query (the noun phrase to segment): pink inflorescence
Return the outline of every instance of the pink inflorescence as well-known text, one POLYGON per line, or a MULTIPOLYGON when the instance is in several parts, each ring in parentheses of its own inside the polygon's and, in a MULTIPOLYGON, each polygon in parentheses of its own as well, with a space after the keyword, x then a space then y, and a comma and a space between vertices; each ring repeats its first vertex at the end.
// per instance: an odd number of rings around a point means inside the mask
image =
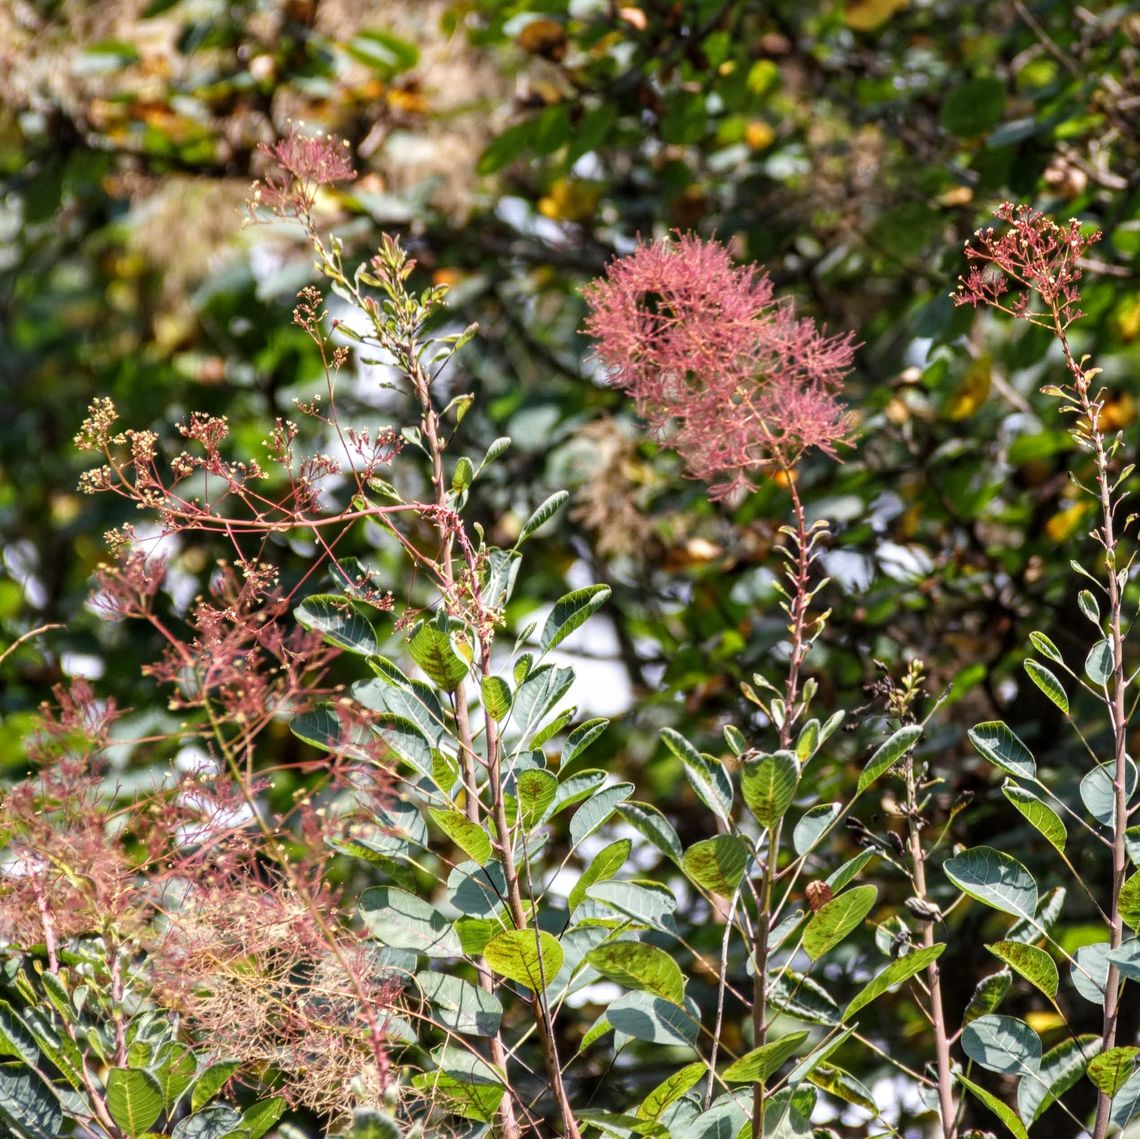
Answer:
POLYGON ((708 481, 716 498, 754 486, 756 477, 771 470, 790 471, 806 450, 816 447, 833 456, 837 445, 848 441, 852 424, 838 395, 856 348, 852 334, 829 336, 811 320, 798 318, 790 301, 775 298, 769 277, 753 268, 734 265, 723 245, 685 234, 673 240, 641 244, 635 252, 610 264, 605 277, 589 285, 584 293, 592 310, 585 327, 598 341, 596 356, 610 371, 612 382, 635 398, 639 414, 682 455, 691 476, 708 481))
POLYGON ((995 211, 995 216, 1011 227, 998 236, 991 226, 978 230, 964 252, 973 263, 952 298, 957 305, 989 305, 1031 322, 1053 327, 1054 313, 1062 330, 1082 315, 1079 307, 1080 259, 1101 236, 1100 231, 1084 232, 1078 219, 1070 219, 1064 226, 1030 207, 1006 202, 995 211), (1032 293, 1038 294, 1049 313, 1045 314, 1030 309, 1032 293), (1003 299, 1013 283, 1026 290, 1008 302, 1003 299))
POLYGON ((355 173, 346 143, 337 141, 324 134, 305 135, 293 126, 286 136, 272 146, 262 146, 261 151, 273 160, 275 167, 262 182, 255 184, 253 197, 249 204, 255 218, 258 210, 267 211, 270 215, 285 219, 303 219, 311 213, 318 187, 352 179, 355 173))

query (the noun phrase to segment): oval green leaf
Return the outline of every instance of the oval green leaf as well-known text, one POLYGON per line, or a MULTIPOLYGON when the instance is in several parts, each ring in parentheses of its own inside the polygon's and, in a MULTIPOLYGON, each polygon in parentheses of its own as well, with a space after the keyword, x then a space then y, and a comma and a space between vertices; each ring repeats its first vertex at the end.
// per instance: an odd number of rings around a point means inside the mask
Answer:
POLYGON ((949 859, 944 864, 944 871, 953 884, 968 895, 1002 912, 1030 921, 1034 918, 1038 894, 1036 884, 1026 868, 1014 858, 987 846, 979 846, 949 859))
POLYGON ((550 651, 588 620, 609 598, 612 591, 608 585, 594 585, 571 592, 558 600, 544 624, 539 643, 542 654, 550 651))
POLYGON ((726 897, 732 896, 744 875, 749 855, 749 846, 735 834, 722 834, 695 844, 686 851, 682 860, 683 870, 690 880, 709 892, 726 897))
POLYGON ((1002 787, 1003 794, 1032 826, 1057 850, 1063 854, 1067 840, 1067 831, 1059 815, 1048 805, 1032 793, 1014 784, 1007 782, 1002 787))
POLYGON ((1024 670, 1030 678, 1047 697, 1053 703, 1067 716, 1069 710, 1069 703, 1068 698, 1061 684, 1053 672, 1035 660, 1028 659, 1023 662, 1024 670))
POLYGON ((846 937, 861 924, 874 905, 877 898, 877 887, 868 884, 850 889, 824 904, 812 917, 805 928, 803 936, 803 949, 813 961, 817 960, 846 937))
POLYGON ((787 1060, 793 1056, 809 1035, 806 1031, 797 1031, 784 1036, 777 1040, 752 1050, 728 1066, 721 1075, 727 1083, 756 1083, 766 1081, 787 1060))
POLYGON ((483 827, 467 818, 463 813, 453 810, 429 809, 429 815, 444 834, 472 860, 480 865, 484 864, 491 858, 492 848, 490 837, 483 827))
POLYGON ((920 737, 923 729, 921 725, 907 725, 897 730, 875 751, 859 776, 856 792, 861 793, 885 773, 913 747, 920 737))
POLYGON ((163 1108, 163 1097, 161 1084, 151 1073, 138 1069, 113 1068, 108 1075, 106 1083, 106 1104, 109 1112, 117 1125, 130 1136, 135 1136, 149 1128, 159 1116, 163 1108))
POLYGON ((648 992, 680 1005, 684 997, 684 979, 679 966, 672 956, 659 947, 637 941, 616 941, 597 946, 586 954, 586 961, 607 979, 628 988, 648 992))
POLYGON ((536 992, 544 991, 561 968, 564 960, 564 952, 558 940, 547 932, 530 929, 513 929, 497 934, 483 948, 483 957, 493 971, 536 992))
POLYGON ((790 806, 796 792, 799 776, 798 766, 793 755, 785 750, 774 753, 744 764, 741 774, 741 788, 743 797, 752 814, 762 826, 772 829, 779 823, 790 806))
POLYGON ((1088 653, 1085 663, 1085 673, 1092 683, 1102 686, 1106 685, 1114 673, 1113 653, 1111 643, 1105 638, 1096 643, 1088 653))
POLYGON ((1016 777, 1033 780, 1036 776, 1036 767, 1033 755, 1020 738, 1002 721, 991 721, 978 724, 968 732, 968 737, 975 748, 982 756, 1001 770, 1016 777))
POLYGON ((406 891, 392 887, 371 887, 362 893, 359 903, 360 917, 367 929, 383 944, 425 954, 432 957, 459 956, 462 951, 458 936, 450 923, 429 903, 406 891))
POLYGON ((1059 976, 1056 964, 1050 955, 1038 947, 1021 942, 1007 940, 985 946, 988 950, 1047 996, 1051 1002, 1055 1000, 1059 983, 1059 976))
POLYGON ((911 952, 890 964, 868 983, 848 1005, 843 1014, 844 1021, 871 1003, 884 993, 914 976, 926 968, 940 956, 945 949, 945 944, 940 943, 911 952))

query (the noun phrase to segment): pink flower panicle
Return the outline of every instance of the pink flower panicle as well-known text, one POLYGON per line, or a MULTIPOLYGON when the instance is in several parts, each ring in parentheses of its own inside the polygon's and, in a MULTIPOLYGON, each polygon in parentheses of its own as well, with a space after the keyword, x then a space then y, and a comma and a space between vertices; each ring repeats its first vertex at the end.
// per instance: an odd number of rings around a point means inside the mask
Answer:
POLYGON ((254 186, 249 204, 251 215, 256 219, 257 211, 262 210, 282 220, 306 220, 311 215, 318 187, 352 179, 355 175, 346 142, 339 142, 324 134, 306 135, 292 127, 286 136, 272 146, 261 146, 261 151, 272 159, 276 168, 254 186))
POLYGON ((955 305, 987 305, 1044 327, 1065 329, 1083 314, 1079 308, 1079 284, 1082 274, 1079 262, 1091 246, 1102 237, 1101 231, 1083 232, 1080 221, 1074 218, 1062 225, 1028 206, 1003 203, 994 214, 1011 227, 999 236, 991 226, 979 229, 964 250, 968 259, 975 262, 953 295, 955 305), (1009 303, 1003 299, 1013 283, 1025 290, 1009 303), (1035 312, 1031 307, 1033 293, 1037 293, 1048 312, 1035 312))
POLYGON ((837 445, 850 441, 850 417, 838 394, 854 356, 853 334, 830 336, 810 319, 798 318, 790 301, 775 298, 770 278, 753 268, 734 266, 723 245, 685 234, 677 239, 640 245, 634 253, 611 264, 605 277, 588 285, 584 293, 592 311, 586 322, 587 332, 599 341, 595 355, 610 371, 611 381, 634 397, 639 414, 680 453, 691 476, 709 481, 715 498, 754 486, 757 475, 770 470, 790 471, 808 449, 817 448, 834 457, 837 445))

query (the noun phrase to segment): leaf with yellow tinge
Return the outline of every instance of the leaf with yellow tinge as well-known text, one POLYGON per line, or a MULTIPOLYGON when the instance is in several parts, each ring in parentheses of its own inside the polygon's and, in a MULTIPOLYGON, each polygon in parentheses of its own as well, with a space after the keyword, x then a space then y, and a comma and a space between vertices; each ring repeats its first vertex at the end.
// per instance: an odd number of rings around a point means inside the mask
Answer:
POLYGON ((947 402, 945 410, 946 417, 955 422, 967 419, 978 411, 985 403, 990 393, 992 370, 992 360, 987 356, 981 356, 972 362, 947 402))
POLYGON ((1034 1010, 1027 1013, 1023 1018, 1030 1027, 1040 1034, 1065 1026, 1066 1022, 1062 1015, 1054 1011, 1044 1010, 1034 1010))
POLYGON ((562 967, 564 956, 562 947, 552 935, 544 931, 525 928, 505 931, 496 935, 483 947, 484 959, 494 972, 538 992, 544 991, 562 967))
POLYGON ((650 1092, 636 1111, 638 1118, 656 1120, 669 1105, 682 1097, 707 1072, 704 1061, 696 1061, 675 1072, 650 1092))
POLYGON ((1133 341, 1140 337, 1140 297, 1133 297, 1121 303, 1113 314, 1113 321, 1122 340, 1128 343, 1133 341))
POLYGON ((517 35, 516 44, 525 51, 557 61, 565 55, 567 40, 567 30, 561 22, 551 19, 541 18, 530 21, 517 35))
POLYGON ((1083 502, 1079 502, 1056 513, 1049 518, 1044 525, 1044 533, 1053 543, 1062 543, 1072 536, 1082 525, 1088 510, 1088 505, 1083 502))
POLYGON ((891 19, 896 13, 907 6, 909 0, 847 0, 844 6, 843 18, 848 27, 857 31, 874 31, 891 19))
POLYGON ((538 201, 538 211, 550 220, 583 223, 593 217, 601 197, 601 184, 594 182, 588 182, 578 179, 558 179, 551 185, 547 194, 538 201))
POLYGON ((753 150, 761 150, 771 145, 777 135, 771 125, 764 121, 758 119, 749 121, 745 129, 744 138, 749 148, 753 150))

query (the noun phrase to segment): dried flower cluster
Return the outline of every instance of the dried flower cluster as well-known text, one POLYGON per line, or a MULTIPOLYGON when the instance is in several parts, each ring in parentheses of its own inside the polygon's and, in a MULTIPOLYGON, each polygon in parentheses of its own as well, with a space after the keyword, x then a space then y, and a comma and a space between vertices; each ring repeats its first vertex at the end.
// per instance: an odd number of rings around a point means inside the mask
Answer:
POLYGON ((165 1006, 180 1011, 192 1033, 220 1055, 241 1058, 245 1066, 260 1075, 285 1075, 281 1091, 292 1102, 332 1116, 347 1112, 361 1100, 377 1102, 386 1090, 387 1061, 383 1043, 390 1029, 390 1009, 404 986, 377 962, 374 951, 335 917, 336 901, 314 873, 300 894, 285 881, 274 880, 251 864, 240 873, 199 875, 169 914, 168 927, 152 952, 157 994, 165 1006))
POLYGON ((1055 331, 1063 331, 1082 314, 1079 307, 1080 260, 1101 235, 1098 231, 1084 232, 1078 219, 1070 219, 1064 226, 1027 205, 1015 205, 1006 202, 995 211, 995 216, 1010 227, 998 236, 992 227, 979 228, 964 250, 968 259, 974 263, 965 277, 959 278, 959 286, 953 297, 956 305, 988 306, 1055 331), (1031 308, 1033 293, 1039 295, 1046 312, 1035 311, 1031 308), (1013 284, 1024 289, 1011 301, 1003 300, 1013 284))
POLYGON ((775 298, 770 278, 752 268, 734 266, 725 247, 687 234, 675 240, 646 244, 610 265, 606 276, 584 291, 592 310, 585 327, 599 341, 595 354, 610 371, 612 381, 635 398, 640 415, 681 454, 691 475, 711 482, 716 497, 752 486, 765 471, 790 471, 808 449, 817 448, 831 455, 850 437, 851 423, 838 393, 852 362, 855 344, 852 334, 829 336, 810 319, 798 318, 790 301, 775 298))

